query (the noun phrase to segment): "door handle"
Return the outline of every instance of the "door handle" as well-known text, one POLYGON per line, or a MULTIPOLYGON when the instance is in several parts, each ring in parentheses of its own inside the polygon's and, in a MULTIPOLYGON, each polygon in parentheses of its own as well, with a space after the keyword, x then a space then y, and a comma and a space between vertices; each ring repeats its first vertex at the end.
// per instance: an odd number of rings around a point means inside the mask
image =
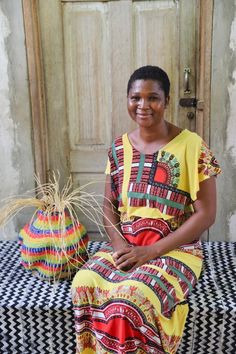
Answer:
POLYGON ((191 92, 191 90, 189 88, 189 79, 191 71, 192 70, 188 67, 187 67, 185 68, 184 69, 184 94, 190 94, 191 92))

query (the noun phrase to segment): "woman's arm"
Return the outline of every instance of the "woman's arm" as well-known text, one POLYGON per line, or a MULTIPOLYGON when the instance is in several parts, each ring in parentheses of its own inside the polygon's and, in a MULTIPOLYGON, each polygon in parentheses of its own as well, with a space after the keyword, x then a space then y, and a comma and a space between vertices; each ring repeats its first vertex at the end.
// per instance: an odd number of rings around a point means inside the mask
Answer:
POLYGON ((106 178, 105 184, 105 188, 103 209, 104 215, 103 219, 104 227, 113 247, 114 251, 117 251, 122 249, 128 245, 124 238, 123 238, 120 226, 120 214, 118 211, 118 203, 117 201, 113 199, 111 191, 111 179, 109 175, 106 178))
POLYGON ((212 177, 200 183, 200 189, 197 194, 197 199, 194 203, 194 214, 182 225, 178 229, 154 244, 149 246, 138 246, 130 249, 126 249, 126 252, 116 252, 115 257, 117 267, 122 268, 126 267, 131 264, 135 264, 134 268, 135 268, 154 258, 159 257, 180 246, 191 242, 200 238, 201 234, 211 226, 215 222, 216 208, 216 184, 215 177, 212 177))

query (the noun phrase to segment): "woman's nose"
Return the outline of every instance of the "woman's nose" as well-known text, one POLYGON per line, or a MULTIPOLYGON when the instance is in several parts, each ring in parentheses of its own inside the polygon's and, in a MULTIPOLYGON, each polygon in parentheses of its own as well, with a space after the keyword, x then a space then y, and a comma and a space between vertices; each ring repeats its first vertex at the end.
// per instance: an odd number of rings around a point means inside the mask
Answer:
POLYGON ((140 99, 139 104, 140 108, 144 108, 143 109, 150 107, 149 106, 148 100, 143 98, 144 99, 140 99))

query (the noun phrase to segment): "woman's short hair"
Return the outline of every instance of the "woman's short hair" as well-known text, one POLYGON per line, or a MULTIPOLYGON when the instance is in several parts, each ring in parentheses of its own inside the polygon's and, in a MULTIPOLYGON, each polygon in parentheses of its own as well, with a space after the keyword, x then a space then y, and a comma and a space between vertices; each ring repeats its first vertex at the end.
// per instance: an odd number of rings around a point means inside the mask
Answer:
POLYGON ((127 89, 127 95, 128 95, 134 81, 139 80, 150 80, 157 81, 164 92, 166 97, 170 96, 169 95, 170 87, 170 83, 169 78, 167 74, 164 70, 157 66, 146 65, 148 66, 143 66, 134 71, 130 78, 128 82, 127 89))

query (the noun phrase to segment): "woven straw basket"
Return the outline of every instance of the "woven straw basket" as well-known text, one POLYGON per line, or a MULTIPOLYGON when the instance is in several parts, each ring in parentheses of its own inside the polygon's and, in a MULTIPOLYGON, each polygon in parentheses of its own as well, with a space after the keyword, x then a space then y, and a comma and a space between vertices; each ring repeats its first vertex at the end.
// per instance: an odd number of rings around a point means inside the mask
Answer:
POLYGON ((87 252, 88 236, 84 226, 77 221, 73 223, 69 214, 65 209, 63 213, 53 212, 55 213, 46 213, 42 210, 38 210, 33 220, 28 224, 26 224, 19 234, 19 239, 21 246, 21 264, 27 269, 33 271, 34 274, 44 279, 56 279, 71 278, 76 271, 84 264, 88 257, 87 252))

